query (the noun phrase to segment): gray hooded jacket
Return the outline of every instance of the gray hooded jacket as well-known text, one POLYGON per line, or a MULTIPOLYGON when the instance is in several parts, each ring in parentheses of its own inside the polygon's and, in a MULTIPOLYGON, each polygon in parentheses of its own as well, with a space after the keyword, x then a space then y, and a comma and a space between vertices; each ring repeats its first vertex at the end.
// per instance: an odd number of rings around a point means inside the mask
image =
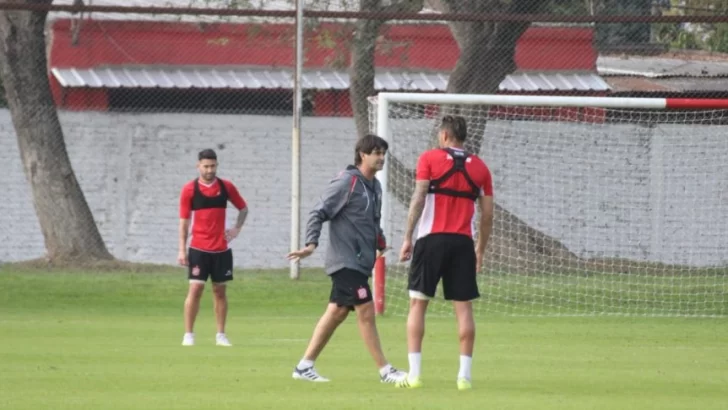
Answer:
POLYGON ((350 165, 329 183, 314 208, 310 213, 306 229, 306 245, 318 243, 323 223, 329 221, 329 243, 325 260, 325 272, 330 275, 343 268, 353 269, 370 277, 375 263, 376 251, 385 249, 386 242, 380 226, 382 187, 377 179, 367 180, 355 166, 350 165))

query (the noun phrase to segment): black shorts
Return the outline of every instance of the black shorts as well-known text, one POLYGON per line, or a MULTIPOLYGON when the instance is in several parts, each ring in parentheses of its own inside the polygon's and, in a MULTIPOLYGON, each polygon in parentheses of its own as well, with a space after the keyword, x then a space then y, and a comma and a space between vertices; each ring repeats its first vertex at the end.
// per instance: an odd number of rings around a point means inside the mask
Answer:
POLYGON ((344 268, 330 275, 332 282, 332 287, 329 301, 336 304, 340 307, 346 306, 353 311, 355 306, 369 302, 373 300, 372 293, 369 284, 369 277, 361 272, 352 269, 344 268))
POLYGON ((469 301, 479 297, 476 274, 476 259, 474 241, 466 235, 454 234, 441 234, 431 234, 417 240, 414 247, 408 281, 408 290, 421 293, 430 298, 434 297, 439 282, 442 277, 444 299, 455 301, 469 301))
POLYGON ((223 283, 233 279, 233 257, 231 249, 221 252, 207 252, 192 248, 188 249, 188 279, 191 280, 206 282, 209 276, 213 283, 223 283))

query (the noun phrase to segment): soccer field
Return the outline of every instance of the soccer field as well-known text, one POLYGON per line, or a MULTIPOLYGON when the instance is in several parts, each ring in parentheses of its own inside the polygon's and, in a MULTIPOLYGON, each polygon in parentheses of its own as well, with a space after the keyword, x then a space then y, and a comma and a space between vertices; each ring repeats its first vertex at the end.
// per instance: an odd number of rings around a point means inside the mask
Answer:
MULTIPOLYGON (((322 313, 330 289, 328 278, 320 271, 304 270, 300 281, 291 281, 283 271, 238 271, 229 288, 228 334, 233 348, 216 347, 210 288, 206 289, 196 329, 197 347, 182 347, 182 306, 187 286, 183 269, 166 268, 140 273, 45 272, 3 266, 0 275, 0 409, 106 409, 355 409, 378 408, 411 409, 725 409, 728 402, 728 327, 725 319, 576 317, 533 318, 480 315, 471 391, 459 392, 455 386, 458 362, 456 327, 453 318, 432 318, 428 321, 423 356, 423 389, 403 390, 379 383, 377 370, 359 337, 353 316, 338 330, 317 363, 317 369, 333 382, 319 385, 291 379, 291 371, 302 355, 318 316, 322 313)), ((385 352, 394 365, 407 370, 404 316, 385 316, 377 319, 385 352)))

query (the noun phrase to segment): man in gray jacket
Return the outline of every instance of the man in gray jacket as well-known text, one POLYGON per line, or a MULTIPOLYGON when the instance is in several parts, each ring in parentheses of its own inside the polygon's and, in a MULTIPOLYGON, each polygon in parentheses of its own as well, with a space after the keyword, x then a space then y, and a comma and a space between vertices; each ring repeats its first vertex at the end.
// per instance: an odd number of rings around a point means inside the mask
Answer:
POLYGON ((368 349, 379 369, 380 381, 386 383, 395 383, 406 378, 406 373, 391 366, 383 354, 376 325, 372 294, 368 283, 378 254, 385 249, 386 242, 380 226, 382 188, 375 176, 376 172, 382 169, 388 145, 384 139, 374 135, 368 135, 358 140, 355 149, 355 165, 349 166, 330 182, 312 211, 306 229, 306 247, 288 254, 289 260, 298 260, 311 255, 317 246, 323 223, 329 221, 329 242, 325 260, 325 271, 332 279, 332 287, 328 307, 318 322, 303 358, 295 368, 292 377, 296 379, 318 382, 326 382, 330 380, 319 375, 314 367, 314 362, 336 329, 347 317, 350 311, 356 311, 359 330, 368 349))

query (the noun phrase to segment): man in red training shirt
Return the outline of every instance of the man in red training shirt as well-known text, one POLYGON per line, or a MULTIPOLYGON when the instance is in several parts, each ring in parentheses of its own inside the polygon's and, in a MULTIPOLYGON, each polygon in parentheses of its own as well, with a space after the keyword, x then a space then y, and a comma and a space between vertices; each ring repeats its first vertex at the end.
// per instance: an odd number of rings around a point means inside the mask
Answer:
POLYGON ((226 283, 233 279, 233 254, 227 243, 236 238, 245 222, 248 212, 247 204, 233 183, 216 176, 218 163, 216 153, 211 149, 205 149, 199 153, 197 166, 200 177, 184 185, 180 197, 180 214, 178 263, 188 267, 189 290, 185 301, 184 310, 185 333, 183 339, 183 346, 194 346, 194 325, 205 284, 209 276, 213 285, 214 305, 217 327, 216 342, 217 346, 232 346, 225 334, 225 324, 227 312, 226 283), (232 203, 239 211, 235 226, 229 230, 225 229, 227 201, 232 203), (188 249, 187 241, 191 225, 191 238, 188 249))
POLYGON ((463 146, 467 136, 467 125, 464 117, 447 115, 442 119, 439 135, 439 148, 426 151, 419 157, 416 169, 416 180, 415 191, 411 200, 406 230, 399 260, 404 261, 412 258, 408 281, 410 304, 407 324, 408 356, 410 366, 407 378, 398 383, 398 387, 413 388, 422 386, 420 379, 421 351, 425 322, 425 315, 429 300, 434 297, 438 284, 442 278, 444 298, 453 302, 459 328, 460 350, 460 368, 456 382, 459 390, 471 389, 471 368, 475 331, 471 301, 480 297, 475 274, 480 270, 485 250, 492 228, 494 205, 491 173, 485 163, 476 155, 465 151, 463 146), (478 243, 473 242, 473 227, 475 220, 476 202, 479 209, 478 243), (413 251, 412 244, 415 226, 419 220, 419 226, 413 251))

